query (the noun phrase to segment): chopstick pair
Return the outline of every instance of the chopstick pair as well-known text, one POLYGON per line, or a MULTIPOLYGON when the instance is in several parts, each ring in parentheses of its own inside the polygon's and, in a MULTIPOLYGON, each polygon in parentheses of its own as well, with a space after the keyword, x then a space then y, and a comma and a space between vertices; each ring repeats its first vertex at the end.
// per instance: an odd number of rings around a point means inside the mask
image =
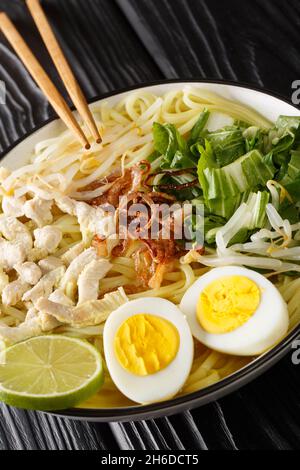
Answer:
MULTIPOLYGON (((14 25, 5 13, 0 13, 0 28, 5 36, 28 70, 31 75, 43 92, 58 115, 86 149, 90 149, 90 144, 87 138, 64 99, 34 55, 14 25)), ((97 143, 101 143, 101 137, 86 100, 80 87, 69 65, 57 40, 41 6, 39 0, 26 0, 26 3, 51 57, 64 84, 77 110, 88 127, 93 137, 97 143)))

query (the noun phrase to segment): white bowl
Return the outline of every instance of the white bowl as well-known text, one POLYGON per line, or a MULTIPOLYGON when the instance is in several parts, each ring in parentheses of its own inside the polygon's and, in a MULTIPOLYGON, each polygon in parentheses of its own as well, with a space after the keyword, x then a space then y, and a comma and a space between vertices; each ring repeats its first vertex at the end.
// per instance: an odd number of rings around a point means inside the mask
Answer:
MULTIPOLYGON (((108 409, 76 409, 61 411, 55 414, 84 420, 99 421, 130 421, 140 419, 147 419, 176 413, 205 404, 229 393, 244 385, 268 369, 290 350, 292 342, 300 335, 300 324, 276 346, 240 370, 217 383, 197 392, 160 403, 150 405, 108 409)), ((228 99, 240 102, 245 105, 253 108, 269 120, 274 122, 280 114, 289 115, 300 115, 300 111, 285 100, 269 92, 262 91, 248 86, 224 82, 191 80, 187 81, 172 80, 154 84, 132 87, 125 90, 107 94, 99 98, 94 99, 91 104, 91 108, 98 106, 101 101, 105 101, 112 105, 118 102, 125 96, 135 90, 142 88, 157 95, 163 95, 168 91, 190 85, 214 92, 228 99)), ((58 119, 53 119, 25 136, 4 154, 0 155, 2 165, 15 169, 27 163, 28 159, 37 143, 41 141, 55 136, 65 129, 64 124, 58 119)))

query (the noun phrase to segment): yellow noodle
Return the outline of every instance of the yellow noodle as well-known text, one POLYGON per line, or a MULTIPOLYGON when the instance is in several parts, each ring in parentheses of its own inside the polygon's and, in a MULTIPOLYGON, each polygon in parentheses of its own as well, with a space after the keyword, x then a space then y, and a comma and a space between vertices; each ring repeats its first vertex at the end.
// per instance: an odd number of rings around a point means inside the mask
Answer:
POLYGON ((185 394, 194 392, 202 389, 219 381, 220 380, 220 376, 217 371, 213 370, 211 370, 206 377, 205 377, 198 381, 193 384, 189 385, 186 386, 183 391, 185 394))
POLYGON ((105 291, 103 292, 114 290, 131 282, 130 279, 125 276, 121 275, 122 276, 114 276, 110 278, 105 278, 101 280, 100 291, 105 291))

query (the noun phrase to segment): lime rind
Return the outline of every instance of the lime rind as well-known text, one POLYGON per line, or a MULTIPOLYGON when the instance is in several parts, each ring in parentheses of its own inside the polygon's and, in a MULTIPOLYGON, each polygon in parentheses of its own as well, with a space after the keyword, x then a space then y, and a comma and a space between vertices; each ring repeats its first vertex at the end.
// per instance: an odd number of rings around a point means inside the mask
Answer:
POLYGON ((47 411, 59 410, 73 407, 83 402, 98 392, 104 382, 104 378, 103 363, 101 355, 94 346, 84 340, 61 335, 47 335, 40 337, 35 337, 13 346, 0 353, 0 365, 3 354, 7 357, 12 350, 16 351, 16 349, 38 339, 42 339, 48 341, 56 341, 58 338, 65 341, 72 342, 83 350, 88 350, 94 358, 95 362, 95 372, 78 387, 67 392, 57 393, 55 392, 47 394, 37 394, 17 391, 5 388, 0 382, 0 400, 9 405, 20 408, 47 411))

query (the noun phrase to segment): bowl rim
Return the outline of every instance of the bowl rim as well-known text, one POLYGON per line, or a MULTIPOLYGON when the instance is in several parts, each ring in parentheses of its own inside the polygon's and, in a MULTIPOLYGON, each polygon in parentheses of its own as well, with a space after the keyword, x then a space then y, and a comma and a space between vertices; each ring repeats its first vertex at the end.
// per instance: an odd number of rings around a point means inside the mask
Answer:
MULTIPOLYGON (((170 415, 201 406, 224 396, 243 386, 267 370, 288 352, 292 344, 300 335, 300 324, 273 348, 250 363, 222 380, 201 390, 174 398, 166 401, 145 405, 140 405, 118 408, 74 408, 66 410, 50 411, 53 415, 81 420, 104 422, 123 421, 130 421, 155 418, 170 415)), ((226 80, 195 78, 169 79, 145 82, 121 88, 98 95, 87 101, 89 104, 124 93, 128 93, 140 89, 169 84, 205 84, 226 85, 255 91, 273 97, 290 105, 300 112, 298 108, 282 95, 267 89, 244 82, 238 82, 226 80)), ((52 122, 59 120, 56 116, 52 116, 26 133, 7 148, 0 153, 0 161, 16 147, 28 138, 52 122)))

